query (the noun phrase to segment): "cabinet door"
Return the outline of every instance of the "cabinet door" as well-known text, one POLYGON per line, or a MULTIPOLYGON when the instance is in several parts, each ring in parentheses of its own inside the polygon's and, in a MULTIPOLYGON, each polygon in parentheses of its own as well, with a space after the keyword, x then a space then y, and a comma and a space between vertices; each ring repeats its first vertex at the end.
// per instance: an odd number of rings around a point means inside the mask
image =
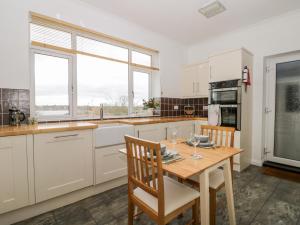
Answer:
POLYGON ((152 124, 154 125, 137 126, 136 129, 136 136, 142 139, 158 142, 159 142, 166 139, 166 126, 163 124, 152 124))
POLYGON ((237 51, 233 51, 218 55, 210 57, 209 59, 210 73, 210 82, 214 82, 228 80, 237 79, 241 79, 242 75, 242 59, 241 50, 235 50, 237 51))
POLYGON ((184 67, 184 71, 182 79, 182 91, 183 97, 194 97, 197 86, 196 88, 196 79, 198 72, 198 67, 196 66, 189 66, 185 68, 184 67))
POLYGON ((209 66, 208 62, 197 65, 199 66, 198 67, 198 72, 196 76, 196 82, 195 87, 196 91, 195 95, 198 97, 208 97, 209 93, 208 91, 209 87, 209 66))
POLYGON ((39 202, 58 196, 86 187, 93 184, 93 156, 92 158, 93 145, 92 130, 88 130, 84 131, 64 132, 34 135, 34 149, 35 181, 36 200, 39 202))
POLYGON ((175 132, 177 133, 177 138, 182 138, 186 139, 186 138, 190 137, 191 133, 194 133, 195 129, 195 123, 192 121, 187 121, 185 122, 179 122, 169 123, 168 129, 167 132, 167 136, 168 140, 172 139, 172 133, 175 132))
POLYGON ((0 214, 6 212, 25 206, 29 204, 28 186, 27 165, 26 140, 26 136, 18 136, 14 137, 6 137, 0 138, 0 178, 1 182, 0 189, 0 214))
POLYGON ((118 178, 122 177, 126 175, 127 175, 127 162, 126 155, 120 153, 119 150, 127 147, 124 145, 113 145, 115 146, 104 147, 95 149, 95 153, 96 175, 96 184, 98 184, 118 178))

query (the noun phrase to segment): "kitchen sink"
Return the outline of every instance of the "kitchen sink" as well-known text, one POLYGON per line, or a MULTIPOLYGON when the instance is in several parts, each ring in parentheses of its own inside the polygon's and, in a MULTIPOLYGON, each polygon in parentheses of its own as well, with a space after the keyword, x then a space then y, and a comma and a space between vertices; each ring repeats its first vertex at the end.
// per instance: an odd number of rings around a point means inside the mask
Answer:
POLYGON ((107 124, 103 124, 99 125, 97 129, 95 131, 95 147, 102 147, 106 146, 117 145, 125 143, 124 137, 125 135, 129 135, 133 136, 134 134, 134 127, 135 126, 126 124, 118 123, 109 123, 107 124))

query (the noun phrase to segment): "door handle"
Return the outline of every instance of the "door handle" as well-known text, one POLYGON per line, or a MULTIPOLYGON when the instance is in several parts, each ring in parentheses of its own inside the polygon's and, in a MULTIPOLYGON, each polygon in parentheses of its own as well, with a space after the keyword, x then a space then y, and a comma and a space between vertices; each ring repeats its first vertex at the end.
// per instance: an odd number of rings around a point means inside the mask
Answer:
POLYGON ((266 107, 265 109, 265 113, 267 114, 271 112, 272 112, 272 110, 266 107))
POLYGON ((72 134, 70 135, 66 135, 56 136, 53 138, 57 139, 71 137, 76 137, 80 134, 72 134))
POLYGON ((193 81, 193 93, 195 93, 195 83, 193 81))

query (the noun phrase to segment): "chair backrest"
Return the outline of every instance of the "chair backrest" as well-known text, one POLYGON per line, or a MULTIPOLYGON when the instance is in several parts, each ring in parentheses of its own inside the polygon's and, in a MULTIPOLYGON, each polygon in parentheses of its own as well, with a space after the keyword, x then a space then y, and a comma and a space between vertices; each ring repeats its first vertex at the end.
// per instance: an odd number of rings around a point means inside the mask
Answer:
POLYGON ((210 141, 214 141, 215 144, 220 146, 227 147, 234 147, 234 136, 235 128, 229 127, 216 126, 206 125, 202 125, 201 128, 201 134, 204 135, 208 135, 210 140, 210 141))
POLYGON ((152 142, 125 135, 127 153, 128 179, 128 189, 129 195, 132 195, 135 188, 138 187, 142 189, 146 192, 150 194, 158 199, 158 214, 164 215, 164 189, 163 174, 162 165, 161 148, 160 143, 152 142))

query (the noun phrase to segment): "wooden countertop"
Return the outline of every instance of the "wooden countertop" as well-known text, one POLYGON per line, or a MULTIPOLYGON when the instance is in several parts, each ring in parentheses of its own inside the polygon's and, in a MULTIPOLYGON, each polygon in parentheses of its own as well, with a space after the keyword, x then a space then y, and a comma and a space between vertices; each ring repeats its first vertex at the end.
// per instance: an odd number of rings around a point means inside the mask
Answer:
POLYGON ((45 133, 56 132, 69 131, 78 130, 93 129, 98 127, 98 125, 96 124, 91 123, 87 122, 64 122, 60 123, 43 123, 35 125, 31 125, 11 126, 4 126, 0 127, 0 137, 7 136, 14 136, 21 135, 34 134, 45 133))
POLYGON ((207 121, 207 118, 203 117, 153 117, 149 118, 131 118, 125 119, 107 120, 91 121, 89 122, 98 124, 117 123, 121 123, 133 125, 143 125, 161 123, 175 122, 186 121, 193 121, 198 120, 203 121, 207 121))
POLYGON ((93 129, 97 128, 100 124, 117 123, 121 123, 133 125, 143 125, 161 123, 174 122, 195 120, 199 120, 206 121, 208 118, 196 117, 189 118, 187 117, 155 117, 151 118, 137 118, 119 119, 103 120, 87 121, 71 122, 49 123, 42 123, 35 125, 8 126, 4 126, 0 127, 0 137, 8 136, 12 136, 32 134, 46 133, 57 132, 69 131, 78 130, 93 129))

